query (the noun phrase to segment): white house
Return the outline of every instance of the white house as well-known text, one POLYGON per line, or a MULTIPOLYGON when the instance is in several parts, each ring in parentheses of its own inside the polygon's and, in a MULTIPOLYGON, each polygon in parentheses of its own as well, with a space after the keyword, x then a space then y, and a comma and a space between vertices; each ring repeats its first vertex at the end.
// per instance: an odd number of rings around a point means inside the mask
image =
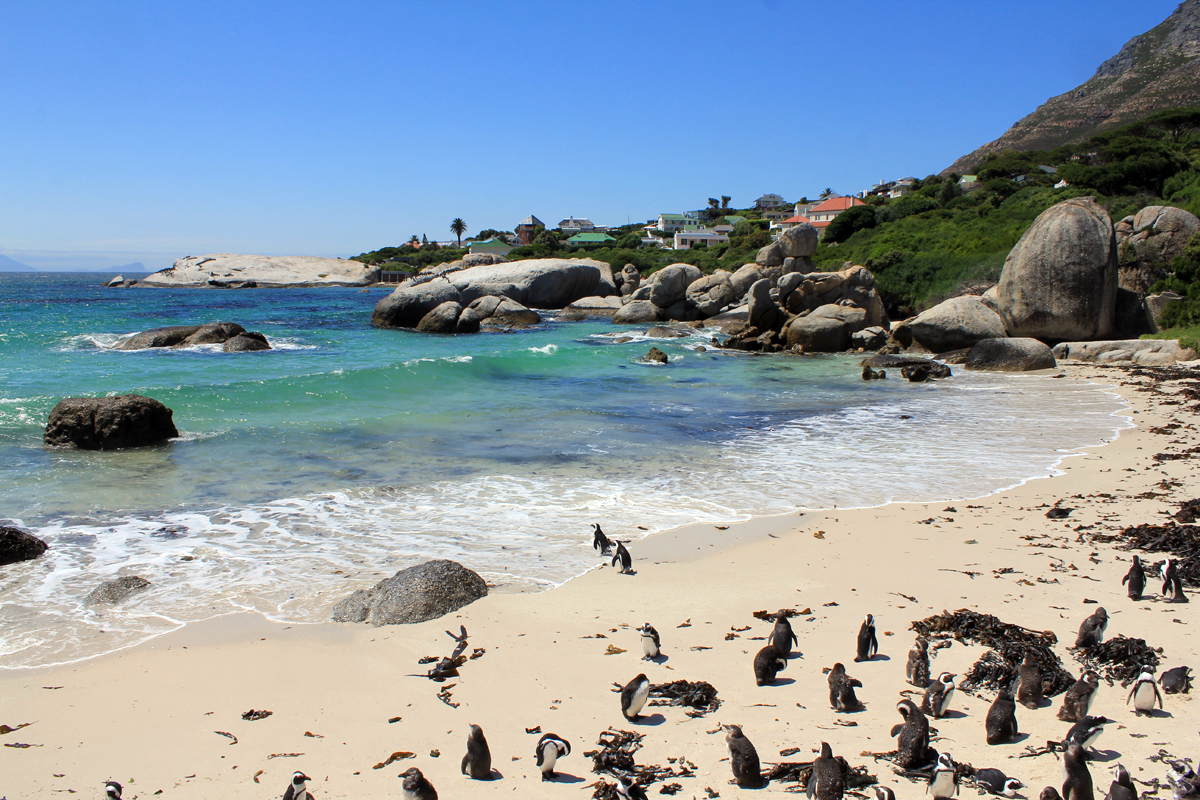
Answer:
POLYGON ((594 231, 597 227, 588 219, 578 219, 570 217, 561 221, 558 226, 563 233, 575 234, 594 231))
POLYGON ((681 250, 691 249, 694 245, 703 243, 709 247, 729 243, 729 236, 725 233, 720 233, 714 230, 702 229, 703 230, 681 231, 674 234, 674 250, 681 250))
POLYGON ((697 219, 688 216, 683 214, 660 214, 656 226, 658 230, 668 233, 673 233, 683 230, 697 230, 702 227, 701 222, 697 219))
POLYGON ((754 208, 757 210, 768 210, 780 208, 786 205, 783 197, 777 194, 764 194, 754 202, 754 208))

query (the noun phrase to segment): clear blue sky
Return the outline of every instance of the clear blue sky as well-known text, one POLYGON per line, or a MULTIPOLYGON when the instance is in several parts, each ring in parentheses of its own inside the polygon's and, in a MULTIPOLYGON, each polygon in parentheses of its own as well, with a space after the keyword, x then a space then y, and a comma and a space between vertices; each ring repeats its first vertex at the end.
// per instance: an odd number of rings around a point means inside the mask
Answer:
POLYGON ((464 217, 471 233, 490 227, 509 230, 531 212, 551 225, 570 214, 610 226, 704 206, 707 198, 730 194, 736 207, 770 191, 794 200, 827 187, 849 194, 884 178, 930 174, 999 134, 1046 99, 1082 83, 1129 38, 1155 26, 1173 12, 1178 0, 841 1, 762 0, 669 2, 69 2, 0 0, 0 253, 39 268, 99 268, 139 260, 157 270, 181 255, 223 252, 348 256, 422 235, 446 240, 451 219, 464 217))

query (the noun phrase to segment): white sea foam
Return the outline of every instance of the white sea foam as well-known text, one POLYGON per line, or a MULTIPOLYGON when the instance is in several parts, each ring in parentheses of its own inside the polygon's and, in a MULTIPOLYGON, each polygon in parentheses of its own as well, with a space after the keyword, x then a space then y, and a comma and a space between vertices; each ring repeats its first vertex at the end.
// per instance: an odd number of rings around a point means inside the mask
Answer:
POLYGON ((559 348, 557 344, 551 343, 541 347, 530 347, 525 349, 529 352, 551 355, 558 352, 559 348))

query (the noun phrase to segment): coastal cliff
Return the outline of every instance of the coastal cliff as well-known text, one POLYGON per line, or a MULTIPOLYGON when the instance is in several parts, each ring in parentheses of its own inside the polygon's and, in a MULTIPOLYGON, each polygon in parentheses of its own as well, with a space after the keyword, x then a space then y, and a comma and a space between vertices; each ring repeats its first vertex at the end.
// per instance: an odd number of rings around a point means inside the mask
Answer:
POLYGON ((136 282, 137 288, 233 288, 331 286, 364 286, 376 282, 379 271, 352 260, 300 256, 272 256, 225 254, 210 254, 202 256, 188 256, 177 260, 173 266, 150 275, 136 282))

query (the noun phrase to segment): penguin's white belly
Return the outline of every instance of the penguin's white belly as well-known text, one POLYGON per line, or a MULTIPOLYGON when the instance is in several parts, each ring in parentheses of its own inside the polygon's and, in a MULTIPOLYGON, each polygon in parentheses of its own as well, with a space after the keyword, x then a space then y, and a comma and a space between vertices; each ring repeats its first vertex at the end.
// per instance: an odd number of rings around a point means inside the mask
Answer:
POLYGON ((931 792, 934 797, 943 799, 952 797, 956 790, 954 772, 937 772, 931 785, 931 792))
POLYGON ((1145 712, 1152 710, 1155 704, 1155 695, 1154 688, 1151 684, 1145 683, 1137 688, 1134 695, 1134 705, 1137 710, 1145 712))
POLYGON ((638 687, 633 694, 628 711, 630 717, 638 715, 644 706, 648 697, 649 689, 649 683, 647 682, 638 687))
POLYGON ((653 639, 653 637, 643 636, 642 641, 644 655, 652 658, 658 655, 658 648, 653 639))
POLYGON ((937 704, 937 708, 938 716, 943 716, 948 709, 955 690, 951 688, 944 693, 937 704))
POLYGON ((558 755, 558 747, 552 744, 548 744, 543 748, 542 772, 553 772, 558 755))

